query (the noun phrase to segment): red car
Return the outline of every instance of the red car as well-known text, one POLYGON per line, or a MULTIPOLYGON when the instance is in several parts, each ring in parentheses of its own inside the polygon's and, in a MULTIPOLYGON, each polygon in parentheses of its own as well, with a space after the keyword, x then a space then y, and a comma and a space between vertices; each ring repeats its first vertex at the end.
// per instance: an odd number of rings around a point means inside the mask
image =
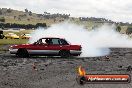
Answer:
POLYGON ((57 38, 51 37, 53 38, 42 38, 40 39, 36 42, 32 44, 26 44, 16 45, 10 46, 9 50, 11 54, 15 54, 20 57, 28 57, 32 55, 39 55, 52 56, 50 55, 55 56, 68 57, 72 55, 75 56, 77 56, 81 54, 81 45, 72 45, 65 40, 66 39, 61 38, 57 38))

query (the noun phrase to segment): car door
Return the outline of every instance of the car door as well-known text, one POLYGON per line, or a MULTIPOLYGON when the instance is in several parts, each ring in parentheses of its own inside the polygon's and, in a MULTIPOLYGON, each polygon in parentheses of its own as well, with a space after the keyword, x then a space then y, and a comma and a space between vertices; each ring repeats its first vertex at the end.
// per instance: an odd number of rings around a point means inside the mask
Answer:
POLYGON ((60 49, 61 51, 62 45, 60 45, 59 38, 53 38, 52 40, 51 38, 51 43, 48 45, 49 53, 50 54, 56 55, 59 54, 60 49))
POLYGON ((49 45, 45 43, 45 39, 41 39, 35 44, 31 44, 33 45, 29 47, 31 48, 28 49, 28 52, 31 54, 42 55, 47 54, 48 50, 49 52, 49 46, 48 48, 49 45))

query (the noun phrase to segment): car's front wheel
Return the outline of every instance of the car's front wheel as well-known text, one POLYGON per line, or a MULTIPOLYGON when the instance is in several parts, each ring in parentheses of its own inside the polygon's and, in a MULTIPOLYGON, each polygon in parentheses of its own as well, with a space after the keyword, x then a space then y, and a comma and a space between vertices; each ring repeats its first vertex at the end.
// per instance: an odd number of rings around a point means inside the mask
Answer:
POLYGON ((61 57, 66 58, 70 57, 70 52, 67 50, 61 50, 59 54, 60 54, 61 57))
POLYGON ((15 54, 19 57, 21 57, 24 58, 29 57, 28 51, 25 49, 18 49, 17 54, 15 54))

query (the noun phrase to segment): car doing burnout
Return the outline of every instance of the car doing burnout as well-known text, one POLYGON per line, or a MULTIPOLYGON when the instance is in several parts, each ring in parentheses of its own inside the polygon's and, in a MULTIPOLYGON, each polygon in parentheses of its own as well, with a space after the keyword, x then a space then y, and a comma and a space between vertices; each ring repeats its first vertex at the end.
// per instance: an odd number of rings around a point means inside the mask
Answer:
POLYGON ((10 46, 9 50, 11 54, 15 54, 20 57, 28 57, 32 55, 36 55, 51 56, 51 55, 54 56, 68 57, 71 56, 77 56, 81 54, 81 45, 72 45, 64 39, 62 38, 57 38, 51 37, 53 38, 41 38, 36 42, 35 42, 32 44, 28 44, 14 45, 10 46))

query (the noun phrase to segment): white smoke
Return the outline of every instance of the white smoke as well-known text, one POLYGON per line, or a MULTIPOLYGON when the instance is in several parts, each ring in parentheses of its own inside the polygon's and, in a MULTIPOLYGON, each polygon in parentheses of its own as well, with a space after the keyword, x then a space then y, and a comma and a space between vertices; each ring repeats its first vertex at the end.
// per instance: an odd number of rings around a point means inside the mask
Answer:
POLYGON ((86 57, 90 57, 101 56, 108 55, 110 52, 109 48, 113 48, 111 47, 117 48, 115 47, 119 48, 119 47, 123 48, 127 47, 128 48, 132 48, 132 42, 128 37, 127 35, 122 35, 115 31, 115 26, 111 25, 103 25, 102 27, 95 29, 91 31, 89 31, 82 26, 81 26, 74 24, 66 22, 64 23, 62 23, 53 25, 47 29, 41 28, 40 28, 36 30, 31 34, 32 38, 29 41, 29 43, 32 43, 36 41, 40 38, 45 37, 59 37, 64 38, 70 42, 72 44, 78 44, 82 46, 82 55, 80 56, 86 57))

